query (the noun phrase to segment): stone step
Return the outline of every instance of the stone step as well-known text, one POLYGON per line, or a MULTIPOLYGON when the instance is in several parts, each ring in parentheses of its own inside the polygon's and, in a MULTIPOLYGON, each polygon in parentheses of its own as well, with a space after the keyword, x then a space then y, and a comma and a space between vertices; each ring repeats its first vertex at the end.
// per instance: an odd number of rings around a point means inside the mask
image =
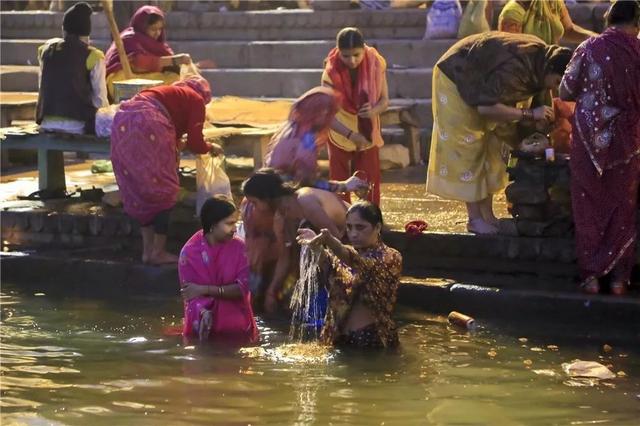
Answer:
MULTIPOLYGON (((424 34, 426 15, 425 9, 392 9, 383 11, 365 10, 314 11, 310 10, 281 10, 219 13, 215 12, 193 12, 173 11, 167 14, 168 40, 300 40, 333 39, 339 29, 348 26, 360 27, 367 39, 382 38, 411 38, 420 39, 424 34)), ((48 38, 60 35, 63 14, 59 12, 37 11, 8 11, 0 13, 0 38, 48 38)), ((580 3, 568 8, 574 22, 589 29, 602 30, 602 17, 608 4, 588 4, 580 3)), ((92 18, 92 37, 98 39, 110 39, 109 29, 104 13, 95 13, 92 18)))
MULTIPOLYGON (((313 87, 319 85, 322 73, 322 69, 301 69, 287 68, 271 69, 267 68, 241 69, 221 68, 217 69, 203 70, 202 74, 211 82, 213 92, 216 96, 231 95, 249 97, 296 97, 313 87)), ((409 69, 392 69, 388 71, 389 98, 419 98, 428 99, 431 95, 431 68, 411 68, 409 69)), ((32 65, 9 66, 1 65, 0 70, 0 81, 3 91, 37 91, 38 85, 38 66, 32 65)))
MULTIPOLYGON (((431 131, 432 124, 431 99, 391 99, 389 103, 393 106, 413 106, 412 110, 413 118, 416 120, 421 132, 421 138, 429 140, 431 131)), ((402 129, 391 127, 383 129, 383 134, 384 138, 387 143, 404 143, 404 134, 402 129)), ((269 98, 263 97, 254 99, 267 100, 282 100, 293 101, 295 98, 269 98)), ((35 108, 34 106, 32 117, 26 117, 23 119, 35 119, 35 108)), ((37 91, 32 93, 37 94, 37 91)))
MULTIPOLYGON (((211 59, 221 68, 280 68, 284 66, 291 68, 303 68, 316 69, 320 67, 327 54, 336 43, 332 40, 261 41, 236 41, 183 40, 172 42, 171 45, 175 52, 188 53, 196 60, 211 59)), ((370 40, 369 44, 378 48, 387 61, 389 69, 395 66, 412 68, 433 67, 439 58, 456 40, 435 40, 385 39, 383 40, 370 40)), ((46 39, 1 39, 0 44, 0 63, 10 65, 37 65, 37 48, 44 43, 46 39)), ((106 52, 110 44, 110 39, 93 39, 92 44, 106 52)))
MULTIPOLYGON (((413 9, 401 10, 378 11, 360 10, 334 11, 291 10, 218 13, 214 12, 170 12, 167 16, 167 31, 169 40, 278 40, 333 39, 340 29, 347 26, 358 26, 367 38, 423 38, 426 16, 424 11, 413 9)), ((0 13, 1 38, 47 38, 60 36, 63 14, 58 12, 38 11, 30 11, 20 12, 12 11, 0 13)), ((92 20, 92 37, 98 39, 110 39, 110 32, 104 13, 94 13, 92 20)))

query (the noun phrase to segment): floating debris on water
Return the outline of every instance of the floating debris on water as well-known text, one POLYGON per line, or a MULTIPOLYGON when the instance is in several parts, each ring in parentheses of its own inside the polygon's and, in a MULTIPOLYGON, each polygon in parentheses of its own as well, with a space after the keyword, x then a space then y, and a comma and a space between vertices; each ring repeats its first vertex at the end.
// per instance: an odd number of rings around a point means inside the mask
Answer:
POLYGON ((554 371, 550 369, 538 369, 536 370, 532 370, 535 374, 544 376, 553 377, 557 376, 559 374, 554 371))
POLYGON ((593 378, 603 380, 612 379, 617 376, 605 366, 595 361, 589 361, 575 360, 570 363, 563 363, 562 366, 564 373, 573 378, 593 378))

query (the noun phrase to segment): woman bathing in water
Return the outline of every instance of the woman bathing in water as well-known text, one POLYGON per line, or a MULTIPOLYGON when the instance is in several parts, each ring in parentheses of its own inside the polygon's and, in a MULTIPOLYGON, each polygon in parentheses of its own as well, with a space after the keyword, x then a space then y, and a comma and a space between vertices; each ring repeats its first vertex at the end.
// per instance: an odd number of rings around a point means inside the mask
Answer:
POLYGON ((216 196, 204 202, 200 215, 202 228, 193 235, 181 250, 178 270, 182 294, 184 301, 184 321, 183 336, 187 338, 194 337, 203 340, 223 338, 229 340, 252 343, 258 341, 258 332, 251 305, 251 296, 248 286, 249 271, 244 242, 234 234, 239 213, 233 203, 224 196, 216 196))
POLYGON ((326 344, 341 345, 359 348, 385 348, 398 346, 398 337, 396 327, 392 317, 394 311, 402 266, 402 258, 399 252, 385 245, 382 241, 380 235, 383 224, 382 213, 377 206, 369 202, 357 202, 348 209, 346 219, 346 234, 351 245, 345 245, 327 229, 323 229, 318 235, 312 229, 299 229, 297 243, 323 247, 332 264, 329 282, 329 303, 324 325, 321 334, 321 341, 326 344))
POLYGON ((272 254, 277 258, 271 281, 258 290, 258 294, 264 294, 265 300, 265 309, 270 313, 276 310, 278 296, 289 274, 297 263, 291 263, 296 257, 297 251, 294 244, 298 227, 302 222, 317 229, 325 229, 337 238, 342 238, 345 232, 345 218, 348 205, 331 192, 315 188, 306 187, 298 189, 293 185, 284 183, 282 177, 271 169, 261 169, 243 183, 242 190, 248 202, 252 203, 259 210, 274 211, 272 231, 274 235, 275 241, 273 248, 276 252, 272 254))

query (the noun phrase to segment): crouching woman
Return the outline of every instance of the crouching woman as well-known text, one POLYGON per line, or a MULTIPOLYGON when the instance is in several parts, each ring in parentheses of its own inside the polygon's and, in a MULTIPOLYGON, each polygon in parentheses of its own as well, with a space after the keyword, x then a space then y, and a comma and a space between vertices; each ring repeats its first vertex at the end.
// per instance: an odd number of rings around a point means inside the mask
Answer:
POLYGON ((344 245, 327 230, 323 229, 317 236, 311 229, 300 229, 298 235, 298 244, 322 245, 332 264, 329 285, 329 304, 321 337, 322 342, 326 344, 366 349, 380 349, 398 346, 398 337, 395 323, 392 318, 395 306, 402 267, 402 258, 399 252, 383 243, 380 236, 383 223, 380 208, 370 202, 359 202, 352 205, 347 212, 346 225, 350 245, 344 245))
POLYGON ((239 213, 232 202, 223 196, 216 196, 204 202, 200 215, 202 229, 195 233, 181 250, 178 269, 182 295, 184 300, 184 313, 183 336, 187 338, 211 339, 245 343, 255 343, 258 339, 258 332, 251 305, 251 295, 248 288, 249 271, 244 242, 234 234, 239 213))

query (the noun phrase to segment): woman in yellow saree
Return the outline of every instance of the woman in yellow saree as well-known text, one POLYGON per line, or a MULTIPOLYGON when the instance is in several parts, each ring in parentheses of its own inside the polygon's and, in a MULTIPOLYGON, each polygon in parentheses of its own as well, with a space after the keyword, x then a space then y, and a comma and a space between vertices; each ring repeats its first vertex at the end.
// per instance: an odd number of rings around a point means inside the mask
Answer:
POLYGON ((437 63, 433 76, 433 111, 434 119, 427 178, 427 191, 442 197, 465 202, 469 218, 467 227, 470 232, 481 234, 497 233, 497 220, 492 209, 492 195, 504 188, 506 181, 506 168, 501 155, 503 141, 513 145, 516 141, 505 141, 502 131, 498 132, 497 128, 512 127, 519 121, 552 121, 554 111, 547 105, 532 109, 515 107, 520 103, 545 90, 557 88, 571 55, 571 50, 554 45, 547 45, 537 38, 529 35, 488 32, 467 37, 454 44, 437 63))
POLYGON ((502 10, 499 17, 498 30, 506 32, 529 34, 539 37, 547 44, 558 44, 560 40, 579 43, 596 34, 579 26, 573 22, 566 6, 563 0, 535 0, 529 1, 509 0, 502 10))

